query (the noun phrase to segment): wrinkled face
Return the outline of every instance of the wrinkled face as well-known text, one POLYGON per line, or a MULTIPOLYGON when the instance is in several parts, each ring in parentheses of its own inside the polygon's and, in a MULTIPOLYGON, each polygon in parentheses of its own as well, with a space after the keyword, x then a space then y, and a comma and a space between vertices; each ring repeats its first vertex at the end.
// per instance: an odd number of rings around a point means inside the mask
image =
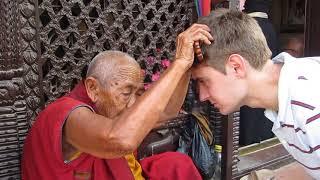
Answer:
POLYGON ((125 67, 120 67, 117 73, 110 81, 107 85, 104 84, 98 94, 98 99, 96 103, 96 106, 99 112, 98 113, 107 117, 112 118, 117 116, 124 110, 132 105, 136 100, 137 96, 141 95, 142 85, 142 78, 140 68, 136 67, 124 66, 125 67))
POLYGON ((219 109, 220 113, 226 115, 239 109, 241 105, 241 101, 243 97, 243 93, 239 92, 242 88, 237 85, 240 85, 235 77, 231 74, 224 74, 218 71, 213 68, 206 65, 200 65, 192 70, 192 77, 197 80, 197 82, 199 93, 199 99, 202 101, 209 101, 215 107, 219 109))

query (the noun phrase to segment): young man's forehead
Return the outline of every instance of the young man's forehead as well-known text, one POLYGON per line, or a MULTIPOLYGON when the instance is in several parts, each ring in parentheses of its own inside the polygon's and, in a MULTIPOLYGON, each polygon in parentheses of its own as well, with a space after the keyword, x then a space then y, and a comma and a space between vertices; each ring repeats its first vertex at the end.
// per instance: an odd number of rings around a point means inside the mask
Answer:
POLYGON ((191 72, 192 76, 198 77, 196 76, 201 76, 205 75, 207 70, 208 70, 208 66, 200 65, 197 66, 192 68, 191 72))

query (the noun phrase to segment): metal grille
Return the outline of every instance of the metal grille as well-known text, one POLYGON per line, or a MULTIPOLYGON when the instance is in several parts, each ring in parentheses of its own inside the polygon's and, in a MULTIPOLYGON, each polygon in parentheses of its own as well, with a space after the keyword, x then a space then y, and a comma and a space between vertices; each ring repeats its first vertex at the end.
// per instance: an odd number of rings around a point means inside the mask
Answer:
POLYGON ((147 0, 137 1, 121 0, 117 1, 109 0, 43 0, 39 2, 41 29, 40 27, 41 56, 43 75, 44 95, 47 103, 51 102, 71 89, 74 84, 81 78, 81 74, 86 66, 97 53, 108 49, 120 50, 128 53, 136 59, 144 69, 151 71, 158 67, 147 68, 145 60, 148 56, 154 57, 159 63, 162 58, 172 58, 175 48, 175 41, 176 35, 190 25, 192 14, 193 1, 187 0, 147 0))

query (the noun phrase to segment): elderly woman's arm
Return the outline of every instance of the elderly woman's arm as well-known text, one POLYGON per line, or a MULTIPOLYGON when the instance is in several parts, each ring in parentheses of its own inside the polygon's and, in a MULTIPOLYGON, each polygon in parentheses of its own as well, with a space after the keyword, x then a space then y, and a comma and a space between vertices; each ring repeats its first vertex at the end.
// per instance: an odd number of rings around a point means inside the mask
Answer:
POLYGON ((161 115, 157 125, 158 126, 171 119, 177 117, 177 116, 179 113, 183 104, 188 90, 188 86, 190 81, 191 74, 190 70, 188 71, 187 71, 181 79, 179 83, 171 97, 164 111, 161 115))

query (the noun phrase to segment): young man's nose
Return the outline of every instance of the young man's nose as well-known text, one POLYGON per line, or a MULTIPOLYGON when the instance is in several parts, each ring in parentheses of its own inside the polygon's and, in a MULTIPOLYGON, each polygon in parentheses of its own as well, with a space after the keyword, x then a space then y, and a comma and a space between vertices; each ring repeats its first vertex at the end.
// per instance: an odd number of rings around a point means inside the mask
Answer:
POLYGON ((200 101, 204 102, 205 101, 209 99, 209 97, 210 97, 208 92, 206 88, 202 87, 200 87, 199 90, 199 97, 200 101))

